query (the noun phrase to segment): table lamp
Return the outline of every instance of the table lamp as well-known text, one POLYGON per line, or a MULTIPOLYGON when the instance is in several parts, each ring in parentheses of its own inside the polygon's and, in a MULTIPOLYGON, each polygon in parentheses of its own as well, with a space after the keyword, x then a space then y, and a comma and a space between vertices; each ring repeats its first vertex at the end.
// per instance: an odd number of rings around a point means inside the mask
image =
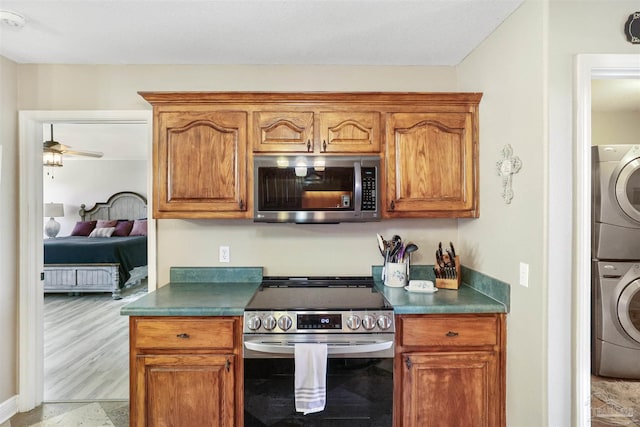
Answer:
POLYGON ((44 217, 50 217, 49 221, 45 225, 44 231, 46 235, 50 238, 55 238, 60 230, 60 224, 53 217, 64 217, 64 209, 62 203, 45 203, 44 206, 44 217))

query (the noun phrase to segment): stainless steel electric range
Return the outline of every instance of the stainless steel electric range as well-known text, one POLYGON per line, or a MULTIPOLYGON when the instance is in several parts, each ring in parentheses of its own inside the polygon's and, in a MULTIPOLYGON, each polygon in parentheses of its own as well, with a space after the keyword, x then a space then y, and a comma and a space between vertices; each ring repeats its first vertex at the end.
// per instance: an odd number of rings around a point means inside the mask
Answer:
POLYGON ((393 309, 380 292, 375 289, 372 277, 265 277, 261 286, 245 309, 243 338, 245 375, 245 427, 290 425, 311 426, 388 427, 392 425, 393 364, 395 326, 393 309), (327 401, 325 410, 316 414, 304 415, 295 412, 293 393, 294 348, 296 343, 326 343, 328 355, 327 376, 327 401))

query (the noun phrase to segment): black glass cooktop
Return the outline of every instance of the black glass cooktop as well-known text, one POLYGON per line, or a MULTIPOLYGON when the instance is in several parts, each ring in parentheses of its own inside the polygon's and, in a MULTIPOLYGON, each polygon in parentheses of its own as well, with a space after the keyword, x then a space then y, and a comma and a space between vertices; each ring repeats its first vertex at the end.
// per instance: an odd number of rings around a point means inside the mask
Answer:
POLYGON ((264 277, 261 286, 244 310, 311 310, 315 311, 326 310, 370 310, 390 309, 391 307, 380 293, 373 287, 373 281, 371 277, 352 276, 342 277, 264 277))

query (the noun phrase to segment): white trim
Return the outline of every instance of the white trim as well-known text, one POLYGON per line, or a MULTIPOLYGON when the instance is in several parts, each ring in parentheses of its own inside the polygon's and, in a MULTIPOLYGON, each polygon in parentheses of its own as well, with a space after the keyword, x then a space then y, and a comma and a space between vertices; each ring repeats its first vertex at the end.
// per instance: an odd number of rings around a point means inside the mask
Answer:
POLYGON ((17 395, 13 396, 5 401, 0 403, 0 424, 2 424, 9 420, 11 417, 17 413, 17 395))
MULTIPOLYGON (((19 165, 20 195, 19 206, 20 212, 19 275, 19 350, 18 384, 19 388, 18 412, 28 411, 42 403, 44 378, 43 367, 43 291, 39 273, 43 271, 42 202, 42 124, 46 122, 61 123, 138 123, 147 124, 148 133, 147 138, 148 150, 151 154, 152 134, 152 110, 138 110, 104 111, 19 111, 19 165)), ((152 163, 150 154, 147 172, 149 234, 148 239, 149 290, 156 289, 157 268, 156 261, 156 224, 152 217, 152 163)))
POLYGON ((596 78, 640 78, 640 55, 610 55, 586 54, 577 56, 575 87, 576 128, 575 163, 575 214, 573 252, 573 263, 575 271, 573 286, 574 292, 574 307, 573 326, 575 351, 573 357, 573 392, 576 397, 573 412, 575 426, 590 426, 590 354, 591 350, 590 335, 591 323, 590 319, 591 277, 591 115, 591 79, 596 78))

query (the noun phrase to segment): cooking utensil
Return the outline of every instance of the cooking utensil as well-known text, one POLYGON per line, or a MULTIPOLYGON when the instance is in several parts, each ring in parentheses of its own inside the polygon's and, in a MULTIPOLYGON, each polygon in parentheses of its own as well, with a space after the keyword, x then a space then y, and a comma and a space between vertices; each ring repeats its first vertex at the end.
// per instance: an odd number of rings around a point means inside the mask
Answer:
POLYGON ((407 278, 410 279, 410 272, 411 254, 416 251, 418 250, 418 246, 412 243, 408 243, 404 249, 404 255, 408 256, 407 261, 407 278))
POLYGON ((450 246, 452 257, 455 258, 456 254, 454 246, 452 242, 450 242, 450 246))
POLYGON ((382 256, 385 257, 385 242, 381 235, 379 234, 376 235, 379 250, 382 256))
POLYGON ((408 243, 404 250, 404 254, 410 254, 418 250, 418 246, 412 243, 408 243))

